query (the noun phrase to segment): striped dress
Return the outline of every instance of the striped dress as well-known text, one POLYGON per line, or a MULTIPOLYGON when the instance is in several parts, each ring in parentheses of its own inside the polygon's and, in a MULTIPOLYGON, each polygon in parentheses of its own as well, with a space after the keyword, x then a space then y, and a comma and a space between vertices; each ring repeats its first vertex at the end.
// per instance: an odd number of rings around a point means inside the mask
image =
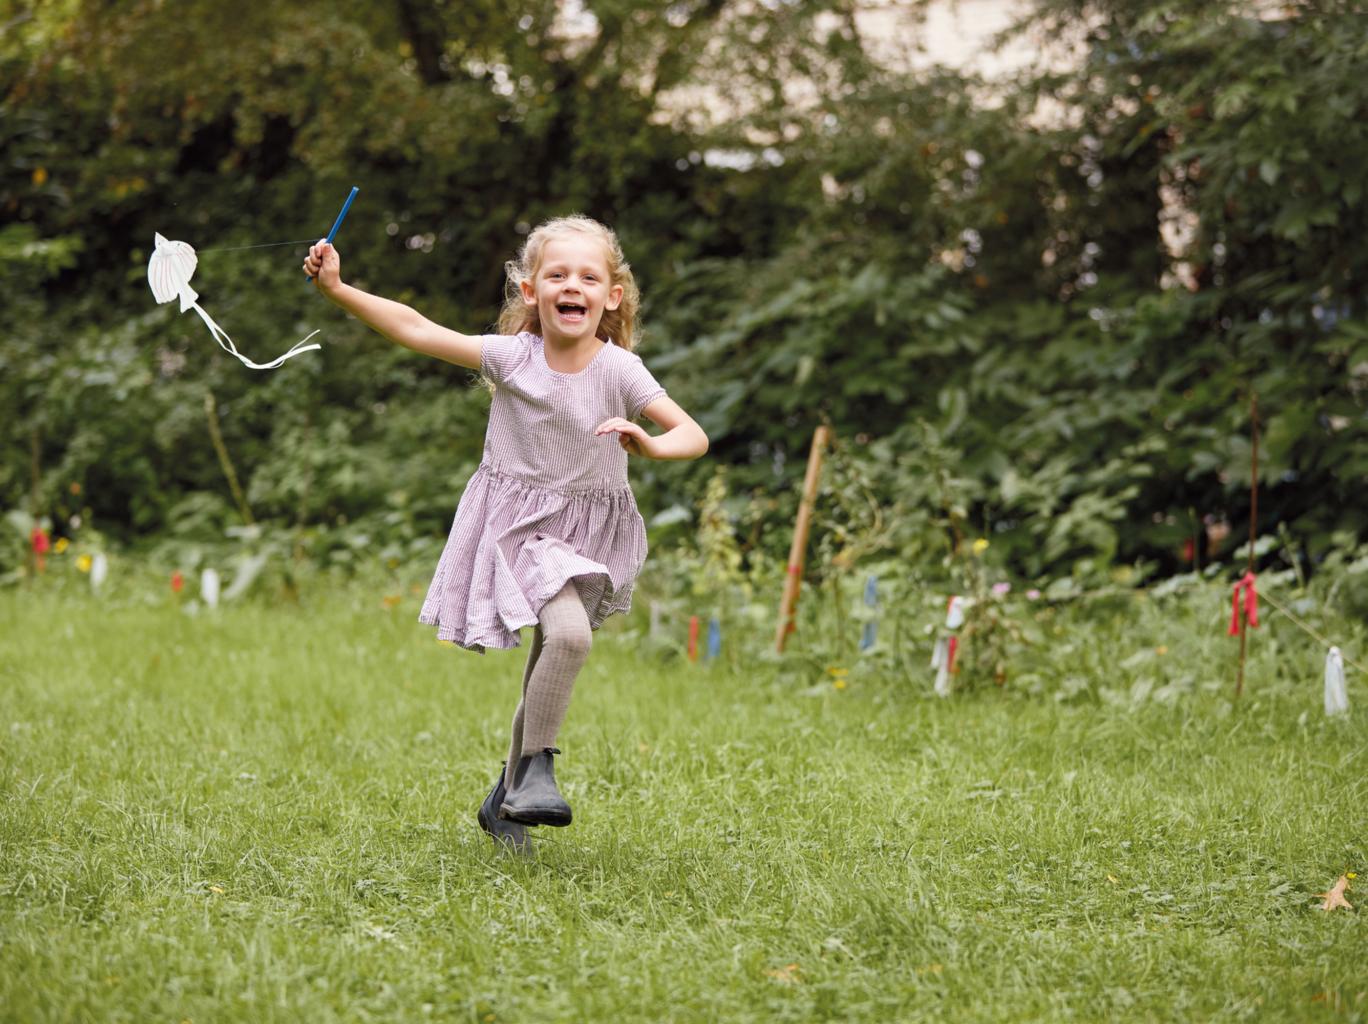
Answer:
POLYGON ((495 386, 481 463, 467 484, 418 620, 437 628, 437 637, 475 651, 519 646, 518 629, 535 624, 542 606, 573 578, 594 630, 611 614, 630 610, 632 587, 647 555, 645 528, 627 481, 627 455, 615 433, 594 436, 595 426, 614 416, 635 420, 648 404, 666 393, 636 355, 606 342, 582 372, 556 372, 547 364, 542 337, 525 334, 482 337, 481 371, 495 386))

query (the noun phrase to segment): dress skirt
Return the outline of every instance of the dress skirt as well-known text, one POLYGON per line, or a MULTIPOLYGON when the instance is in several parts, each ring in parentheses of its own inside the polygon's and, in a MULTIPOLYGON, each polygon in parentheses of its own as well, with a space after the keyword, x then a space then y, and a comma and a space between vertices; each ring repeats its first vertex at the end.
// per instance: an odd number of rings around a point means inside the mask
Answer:
POLYGON ((630 488, 557 489, 539 486, 482 463, 472 476, 458 504, 453 524, 418 620, 437 627, 437 638, 480 653, 486 648, 506 649, 519 646, 518 629, 536 624, 542 606, 571 580, 575 581, 592 629, 598 629, 609 615, 630 610, 632 587, 645 561, 647 544, 644 524, 630 488))

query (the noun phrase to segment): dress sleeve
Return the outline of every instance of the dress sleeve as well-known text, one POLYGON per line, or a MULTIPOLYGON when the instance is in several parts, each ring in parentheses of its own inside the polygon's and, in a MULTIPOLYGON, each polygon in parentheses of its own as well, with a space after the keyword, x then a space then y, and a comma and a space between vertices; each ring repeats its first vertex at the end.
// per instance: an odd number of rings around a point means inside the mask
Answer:
POLYGON ((627 419, 634 420, 641 415, 646 406, 658 398, 666 395, 666 391, 653 376, 638 356, 632 353, 626 363, 623 381, 623 395, 627 419))
POLYGON ((480 336, 481 346, 481 372, 484 377, 497 386, 505 383, 508 378, 527 358, 529 342, 525 335, 502 335, 492 334, 480 336))

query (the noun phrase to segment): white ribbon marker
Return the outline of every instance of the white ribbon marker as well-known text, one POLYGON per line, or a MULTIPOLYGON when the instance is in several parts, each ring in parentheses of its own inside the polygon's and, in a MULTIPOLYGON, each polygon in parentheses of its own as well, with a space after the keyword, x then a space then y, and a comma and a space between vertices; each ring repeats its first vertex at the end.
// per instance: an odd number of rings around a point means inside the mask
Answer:
POLYGON ((181 313, 193 308, 223 349, 239 359, 247 367, 260 370, 275 369, 292 356, 321 348, 320 344, 305 344, 320 331, 315 330, 283 355, 269 363, 261 364, 252 361, 237 350, 232 340, 197 303, 198 295, 189 284, 197 265, 196 249, 182 241, 169 241, 156 232, 155 248, 148 265, 148 281, 157 303, 165 304, 179 297, 181 313))
POLYGON ((1325 668, 1324 695, 1325 713, 1329 716, 1348 712, 1348 699, 1342 655, 1338 647, 1331 646, 1327 654, 1325 668))
POLYGON ((212 609, 217 607, 219 603, 221 584, 220 576, 214 568, 205 568, 201 575, 201 593, 206 605, 212 609))

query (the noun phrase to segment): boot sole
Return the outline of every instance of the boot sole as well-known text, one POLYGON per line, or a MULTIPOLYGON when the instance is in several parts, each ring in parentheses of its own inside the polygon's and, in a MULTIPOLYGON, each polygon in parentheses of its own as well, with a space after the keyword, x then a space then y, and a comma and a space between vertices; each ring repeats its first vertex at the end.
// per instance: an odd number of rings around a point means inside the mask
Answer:
POLYGON ((498 815, 500 819, 528 825, 544 825, 562 827, 570 825, 572 821, 572 811, 568 808, 539 808, 535 807, 518 809, 506 802, 500 808, 498 815))

